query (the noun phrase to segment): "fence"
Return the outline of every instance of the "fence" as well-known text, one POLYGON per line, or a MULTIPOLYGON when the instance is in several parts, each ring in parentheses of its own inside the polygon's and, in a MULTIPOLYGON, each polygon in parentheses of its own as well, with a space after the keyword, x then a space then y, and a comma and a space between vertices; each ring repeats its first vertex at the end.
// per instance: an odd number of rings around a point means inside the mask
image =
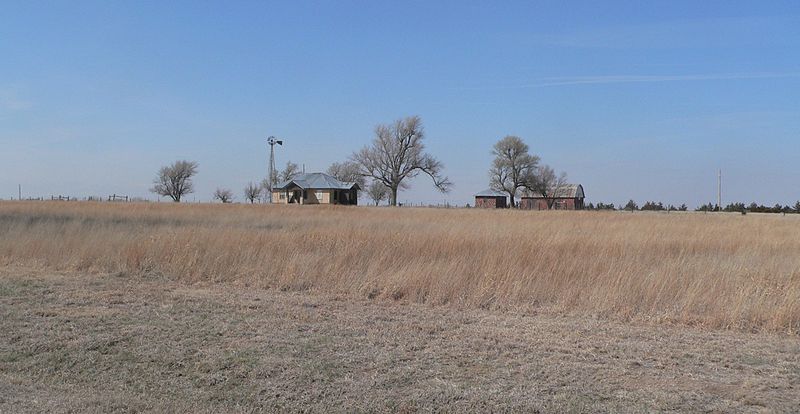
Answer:
MULTIPOLYGON (((152 201, 143 197, 133 197, 125 195, 119 195, 113 194, 106 197, 98 196, 88 196, 80 198, 79 197, 59 195, 52 195, 48 197, 28 197, 20 199, 12 197, 8 200, 14 201, 15 199, 19 201, 76 201, 99 202, 148 202, 152 201)), ((3 201, 2 197, 0 201, 3 201)))
POLYGON ((115 194, 108 196, 108 197, 107 201, 112 202, 128 202, 130 201, 128 196, 124 196, 115 194))

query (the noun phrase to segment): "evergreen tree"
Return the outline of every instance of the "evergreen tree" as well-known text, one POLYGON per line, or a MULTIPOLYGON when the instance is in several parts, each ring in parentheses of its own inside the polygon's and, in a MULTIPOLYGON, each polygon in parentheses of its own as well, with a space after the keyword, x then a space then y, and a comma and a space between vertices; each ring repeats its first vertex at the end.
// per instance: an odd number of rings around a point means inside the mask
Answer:
POLYGON ((746 208, 744 203, 730 203, 730 204, 726 206, 723 210, 723 211, 728 212, 743 212, 747 209, 746 208))
POLYGON ((639 209, 637 203, 633 200, 629 200, 627 204, 621 209, 625 210, 630 211, 635 211, 639 209))

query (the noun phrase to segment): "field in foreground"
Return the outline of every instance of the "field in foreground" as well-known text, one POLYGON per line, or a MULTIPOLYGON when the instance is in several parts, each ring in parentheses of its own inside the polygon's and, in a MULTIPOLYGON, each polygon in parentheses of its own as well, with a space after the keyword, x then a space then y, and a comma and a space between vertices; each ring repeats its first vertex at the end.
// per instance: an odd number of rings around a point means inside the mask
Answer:
POLYGON ((232 286, 262 287, 441 305, 464 309, 545 310, 566 314, 749 331, 767 331, 797 334, 800 324, 800 218, 777 216, 694 214, 649 214, 364 208, 360 207, 134 204, 0 202, 0 265, 34 265, 59 270, 166 274, 184 282, 214 282, 232 286))
POLYGON ((155 275, 89 274, 5 266, 0 269, 0 407, 0 412, 95 412, 128 411, 200 412, 297 411, 331 412, 392 411, 645 412, 649 411, 792 412, 800 411, 800 345, 794 336, 658 326, 541 313, 531 314, 474 309, 467 310, 300 292, 194 285, 155 275))

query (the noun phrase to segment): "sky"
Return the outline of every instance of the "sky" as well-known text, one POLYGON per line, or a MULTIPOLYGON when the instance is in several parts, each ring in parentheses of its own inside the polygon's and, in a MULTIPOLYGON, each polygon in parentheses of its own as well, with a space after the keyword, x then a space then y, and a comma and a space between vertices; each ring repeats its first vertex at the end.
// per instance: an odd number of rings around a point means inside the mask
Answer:
POLYGON ((443 195, 422 175, 398 196, 400 202, 465 204, 487 186, 492 144, 507 135, 519 135, 544 162, 584 186, 588 202, 658 201, 693 206, 716 200, 718 169, 723 173, 723 204, 733 201, 794 204, 800 193, 800 2, 739 1, 506 1, 346 1, 101 1, 5 1, 0 4, 0 198, 15 198, 20 184, 24 197, 125 195, 155 198, 148 190, 159 167, 183 158, 200 163, 191 200, 209 201, 216 187, 231 188, 241 202, 244 185, 265 178, 269 153, 265 138, 272 135, 285 141, 275 152, 278 167, 290 160, 310 171, 324 171, 332 162, 343 161, 373 139, 375 125, 418 114, 424 121, 427 151, 442 161, 455 187, 443 195))

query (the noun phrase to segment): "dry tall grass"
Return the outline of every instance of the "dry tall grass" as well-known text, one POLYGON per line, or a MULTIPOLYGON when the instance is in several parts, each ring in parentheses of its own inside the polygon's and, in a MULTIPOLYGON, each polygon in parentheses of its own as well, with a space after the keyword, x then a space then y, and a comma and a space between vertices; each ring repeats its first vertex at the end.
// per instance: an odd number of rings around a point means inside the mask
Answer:
POLYGON ((408 209, 302 206, 46 203, 0 202, 0 263, 35 263, 61 269, 137 272, 160 272, 188 281, 228 282, 286 289, 303 289, 472 307, 531 309, 544 308, 576 314, 604 315, 617 318, 693 324, 716 328, 800 332, 800 218, 776 216, 693 214, 655 214, 408 209))

